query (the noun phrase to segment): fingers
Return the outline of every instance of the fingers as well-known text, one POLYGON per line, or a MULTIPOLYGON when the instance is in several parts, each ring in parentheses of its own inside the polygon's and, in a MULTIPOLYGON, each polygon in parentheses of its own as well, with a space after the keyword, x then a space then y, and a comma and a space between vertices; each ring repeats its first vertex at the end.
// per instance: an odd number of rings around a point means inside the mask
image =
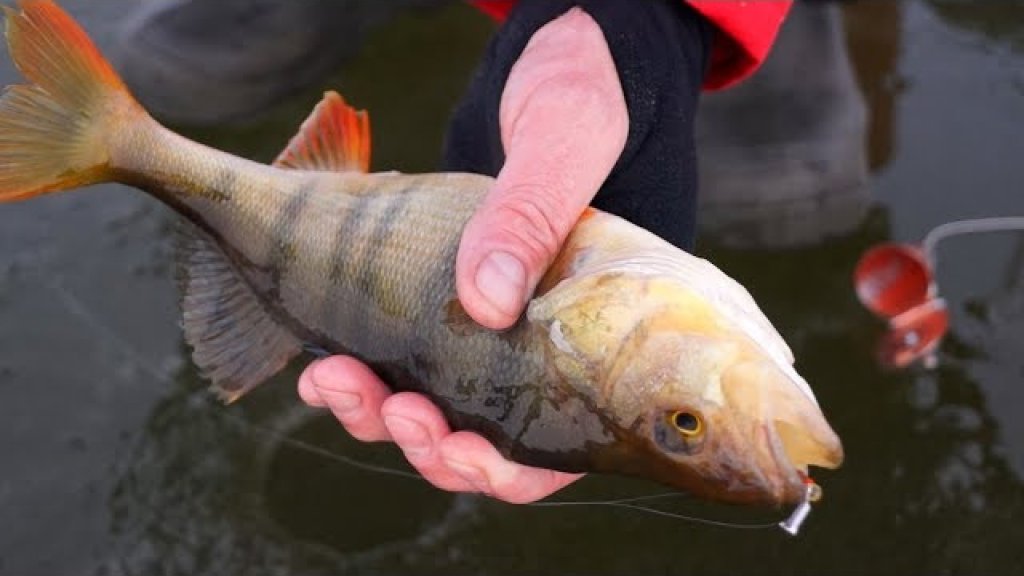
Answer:
POLYGON ((582 474, 571 474, 521 465, 506 459, 483 437, 471 432, 456 432, 445 437, 439 447, 442 459, 450 470, 471 485, 475 490, 511 503, 528 503, 545 497, 582 477, 582 474))
POLYGON ((511 503, 526 503, 545 497, 579 478, 580 476, 524 466, 507 460, 485 439, 477 434, 469 432, 451 433, 441 412, 426 397, 411 393, 402 393, 389 398, 382 408, 382 415, 389 431, 413 467, 432 484, 444 490, 466 492, 480 492, 511 503))
POLYGON ((312 406, 327 407, 352 436, 363 441, 382 441, 392 439, 380 416, 381 406, 390 393, 386 385, 364 364, 353 358, 344 356, 333 356, 313 363, 301 374, 299 382, 299 394, 304 401, 312 406))
POLYGON ((494 329, 506 328, 515 322, 540 279, 578 219, 613 168, 625 144, 628 127, 628 113, 611 54, 598 25, 582 10, 574 9, 538 30, 509 74, 499 112, 506 161, 486 199, 465 227, 456 263, 456 286, 462 306, 477 322, 494 329))
POLYGON ((484 438, 472 432, 451 432, 441 411, 423 395, 412 393, 389 394, 388 388, 363 364, 353 358, 338 356, 316 361, 304 371, 299 380, 299 395, 309 405, 329 408, 350 434, 363 441, 394 440, 413 467, 433 485, 444 490, 460 492, 480 492, 511 503, 526 503, 545 497, 582 476, 524 466, 507 460, 484 438))
POLYGON ((473 486, 449 468, 442 458, 438 448, 440 444, 451 432, 440 410, 422 395, 411 393, 399 393, 388 399, 382 408, 381 414, 389 432, 411 465, 428 481, 437 487, 449 491, 470 492, 476 490, 473 486))
POLYGON ((320 395, 313 383, 312 376, 312 372, 317 365, 323 360, 318 359, 313 361, 304 369, 299 378, 298 383, 298 393, 303 402, 312 407, 324 408, 327 406, 320 395))

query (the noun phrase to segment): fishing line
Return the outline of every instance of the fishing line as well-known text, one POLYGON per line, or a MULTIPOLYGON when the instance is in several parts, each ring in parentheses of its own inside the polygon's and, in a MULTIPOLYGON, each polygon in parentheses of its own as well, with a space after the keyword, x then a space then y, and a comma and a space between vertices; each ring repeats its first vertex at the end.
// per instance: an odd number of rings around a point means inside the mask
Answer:
POLYGON ((300 440, 292 438, 274 429, 253 423, 237 415, 224 411, 222 417, 231 420, 245 428, 250 429, 266 437, 301 451, 316 455, 332 461, 370 472, 378 473, 425 482, 422 476, 403 470, 380 465, 371 464, 333 452, 322 447, 300 440))
POLYGON ((662 495, 654 495, 650 497, 639 497, 620 500, 598 501, 563 501, 537 502, 526 504, 527 506, 540 507, 585 506, 604 506, 644 512, 650 514, 716 527, 743 529, 778 529, 779 521, 760 523, 735 523, 685 515, 630 503, 637 500, 655 498, 662 495))
POLYGON ((637 502, 641 502, 662 499, 687 497, 687 495, 679 492, 666 492, 656 494, 601 501, 544 501, 525 504, 532 507, 595 506, 603 506, 630 510, 717 527, 744 529, 762 529, 775 528, 779 527, 779 522, 751 523, 736 523, 686 515, 650 507, 636 505, 637 502))
MULTIPOLYGON (((89 310, 88 306, 61 282, 59 274, 48 276, 34 270, 35 276, 55 292, 65 307, 75 316, 95 330, 138 368, 156 380, 167 385, 174 385, 173 376, 156 370, 132 345, 122 338, 104 322, 89 310)), ((714 527, 753 530, 779 528, 780 522, 748 523, 736 523, 686 515, 636 504, 655 500, 685 497, 684 493, 666 492, 618 499, 590 501, 543 501, 524 504, 536 508, 575 507, 607 507, 629 510, 714 527)), ((230 420, 241 427, 293 448, 322 458, 369 472, 384 474, 422 482, 427 481, 420 475, 391 467, 371 464, 333 452, 322 447, 290 437, 279 431, 254 423, 228 411, 219 411, 220 417, 230 420)), ((201 389, 194 392, 185 399, 194 398, 207 392, 201 389)))

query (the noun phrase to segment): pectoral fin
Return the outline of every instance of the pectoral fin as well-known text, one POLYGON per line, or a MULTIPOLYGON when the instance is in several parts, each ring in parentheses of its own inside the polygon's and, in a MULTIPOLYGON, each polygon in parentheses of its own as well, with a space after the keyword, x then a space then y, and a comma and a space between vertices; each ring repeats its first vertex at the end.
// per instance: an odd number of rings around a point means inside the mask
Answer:
POLYGON ((290 332, 276 321, 224 253, 207 235, 190 224, 184 224, 179 235, 178 275, 183 297, 184 329, 186 340, 193 349, 193 360, 204 376, 212 381, 213 387, 226 402, 232 402, 280 371, 301 349, 301 342, 290 332))

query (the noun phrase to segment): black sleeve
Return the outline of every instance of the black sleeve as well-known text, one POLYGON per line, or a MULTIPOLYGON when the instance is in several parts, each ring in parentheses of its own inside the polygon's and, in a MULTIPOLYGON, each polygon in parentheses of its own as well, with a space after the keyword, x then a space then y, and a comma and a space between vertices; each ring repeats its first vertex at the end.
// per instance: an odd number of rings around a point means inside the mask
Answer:
POLYGON ((696 212, 697 170, 694 143, 694 117, 713 35, 712 26, 680 0, 519 0, 491 43, 464 96, 454 112, 445 142, 444 169, 496 175, 504 161, 498 121, 501 95, 509 72, 536 30, 577 5, 587 12, 600 26, 609 45, 625 96, 630 122, 627 142, 619 161, 592 203, 596 207, 623 217, 688 250, 693 248, 696 212))

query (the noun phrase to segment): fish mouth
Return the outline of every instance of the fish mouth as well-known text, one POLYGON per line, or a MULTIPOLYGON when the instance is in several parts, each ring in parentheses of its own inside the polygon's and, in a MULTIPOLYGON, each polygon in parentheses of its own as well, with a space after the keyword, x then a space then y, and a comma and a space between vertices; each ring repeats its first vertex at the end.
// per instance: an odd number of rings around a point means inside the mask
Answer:
POLYGON ((747 422, 740 428, 749 432, 737 434, 737 441, 747 443, 747 449, 755 452, 753 458, 758 468, 759 486, 750 488, 760 491, 761 500, 778 506, 797 503, 805 498, 810 467, 835 468, 840 466, 844 457, 841 442, 826 420, 825 416, 811 393, 798 384, 801 379, 780 369, 774 361, 740 363, 730 368, 723 377, 723 390, 729 403, 731 415, 739 415, 747 422))
POLYGON ((808 426, 807 422, 794 423, 780 419, 762 425, 768 447, 766 451, 770 457, 774 473, 768 475, 776 503, 780 505, 797 504, 805 498, 811 467, 834 469, 840 466, 844 458, 842 446, 834 432, 824 422, 824 418, 819 418, 820 422, 815 422, 813 426, 808 426))

